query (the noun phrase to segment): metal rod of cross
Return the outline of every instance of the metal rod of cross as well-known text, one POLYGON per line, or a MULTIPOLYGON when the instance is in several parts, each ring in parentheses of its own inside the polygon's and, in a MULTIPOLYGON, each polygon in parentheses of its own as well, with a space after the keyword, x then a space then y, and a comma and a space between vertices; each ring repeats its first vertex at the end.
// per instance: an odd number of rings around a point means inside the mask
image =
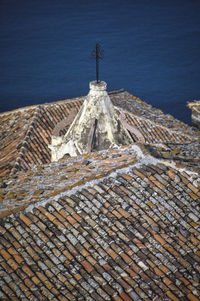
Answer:
POLYGON ((101 58, 102 60, 104 56, 104 52, 101 48, 100 44, 96 43, 95 48, 92 52, 91 54, 92 58, 95 58, 96 60, 96 80, 98 84, 99 82, 99 61, 101 58))

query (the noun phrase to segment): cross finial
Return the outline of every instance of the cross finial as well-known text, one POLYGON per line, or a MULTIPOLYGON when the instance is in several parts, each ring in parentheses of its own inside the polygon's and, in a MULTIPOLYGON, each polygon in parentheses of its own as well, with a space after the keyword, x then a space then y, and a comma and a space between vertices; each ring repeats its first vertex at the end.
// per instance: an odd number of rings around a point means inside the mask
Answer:
POLYGON ((91 54, 92 58, 95 58, 96 60, 96 80, 98 84, 99 82, 99 59, 103 59, 104 55, 104 51, 102 50, 100 45, 97 43, 96 42, 95 48, 92 52, 91 54))

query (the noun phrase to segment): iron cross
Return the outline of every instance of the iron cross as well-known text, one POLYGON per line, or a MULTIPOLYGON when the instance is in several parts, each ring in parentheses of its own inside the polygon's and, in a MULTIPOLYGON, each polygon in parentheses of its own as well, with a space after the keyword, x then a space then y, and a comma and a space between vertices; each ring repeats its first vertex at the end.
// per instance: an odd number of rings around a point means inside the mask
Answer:
POLYGON ((102 59, 103 59, 104 55, 104 51, 102 50, 100 45, 97 43, 96 42, 95 48, 92 52, 91 54, 92 58, 95 58, 96 60, 96 80, 98 84, 99 82, 99 60, 102 59))

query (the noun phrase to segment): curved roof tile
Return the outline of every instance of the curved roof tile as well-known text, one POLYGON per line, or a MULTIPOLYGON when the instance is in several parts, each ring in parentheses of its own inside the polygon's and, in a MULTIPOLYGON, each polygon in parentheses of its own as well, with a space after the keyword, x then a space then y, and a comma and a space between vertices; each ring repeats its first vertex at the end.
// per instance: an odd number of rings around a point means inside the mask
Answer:
POLYGON ((80 98, 36 106, 1 114, 1 137, 6 141, 1 150, 1 175, 5 177, 0 181, 0 300, 119 300, 185 300, 198 301, 200 296, 199 284, 200 266, 199 261, 200 235, 199 210, 200 212, 199 143, 198 132, 125 92, 109 94, 118 112, 123 110, 129 123, 137 128, 145 138, 146 145, 137 144, 83 155, 73 158, 67 158, 55 163, 49 163, 50 157, 47 146, 50 140, 52 130, 58 122, 67 117, 74 105, 79 109, 84 98, 80 98))

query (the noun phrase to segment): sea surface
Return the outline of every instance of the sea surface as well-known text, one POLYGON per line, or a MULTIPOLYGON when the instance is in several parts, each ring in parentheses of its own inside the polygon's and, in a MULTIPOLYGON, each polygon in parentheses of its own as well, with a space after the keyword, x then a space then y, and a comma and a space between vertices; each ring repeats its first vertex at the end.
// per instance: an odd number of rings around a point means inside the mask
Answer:
POLYGON ((96 42, 100 43, 104 51, 104 59, 100 61, 100 79, 107 81, 108 91, 122 88, 181 120, 190 123, 190 112, 186 105, 187 101, 200 98, 200 0, 81 0, 0 0, 0 112, 10 110, 24 106, 84 95, 88 94, 89 82, 95 79, 95 61, 90 56, 96 42))

